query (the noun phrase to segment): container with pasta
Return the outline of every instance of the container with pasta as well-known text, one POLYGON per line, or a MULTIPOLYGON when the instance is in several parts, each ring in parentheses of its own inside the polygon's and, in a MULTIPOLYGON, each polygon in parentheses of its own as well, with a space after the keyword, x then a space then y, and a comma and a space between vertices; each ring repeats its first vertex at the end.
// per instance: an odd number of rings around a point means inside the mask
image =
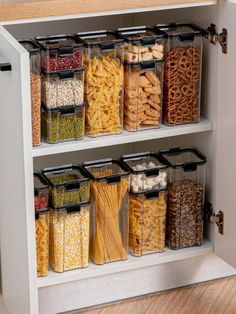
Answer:
POLYGON ((107 134, 114 134, 121 133, 122 127, 122 113, 123 91, 123 60, 124 40, 116 37, 114 33, 106 31, 96 31, 98 32, 81 33, 77 34, 78 38, 84 43, 85 49, 85 59, 84 63, 85 71, 85 91, 86 113, 86 131, 87 135, 94 137, 107 134))
POLYGON ((95 264, 103 264, 114 261, 125 260, 128 258, 128 198, 129 176, 129 171, 120 161, 112 159, 107 159, 96 161, 83 163, 83 167, 87 170, 91 178, 91 223, 90 246, 90 257, 95 264))
POLYGON ((138 192, 136 193, 130 192, 129 197, 129 245, 130 253, 135 256, 141 256, 147 254, 160 252, 164 252, 165 240, 166 214, 167 203, 166 200, 166 189, 158 189, 160 190, 155 190, 143 192, 138 192))
POLYGON ((37 276, 39 277, 46 276, 48 275, 49 261, 49 216, 47 208, 46 210, 43 210, 35 212, 35 219, 36 241, 36 248, 37 268, 37 276))
POLYGON ((85 202, 78 204, 52 208, 50 211, 50 252, 49 256, 50 266, 55 272, 62 272, 79 268, 85 268, 88 266, 89 254, 89 228, 90 206, 90 202, 85 202))

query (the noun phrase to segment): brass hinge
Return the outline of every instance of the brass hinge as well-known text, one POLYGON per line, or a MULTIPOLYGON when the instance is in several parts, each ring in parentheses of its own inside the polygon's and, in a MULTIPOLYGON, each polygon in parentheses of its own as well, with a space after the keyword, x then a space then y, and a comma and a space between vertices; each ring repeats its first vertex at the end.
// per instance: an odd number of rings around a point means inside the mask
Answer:
POLYGON ((219 233, 223 235, 224 231, 224 213, 221 211, 218 212, 218 214, 215 214, 213 211, 213 205, 211 203, 207 203, 205 206, 205 213, 207 221, 209 221, 211 223, 215 223, 218 227, 218 229, 219 233))
POLYGON ((225 54, 227 54, 228 50, 228 34, 227 29, 223 28, 221 33, 219 34, 217 31, 216 25, 212 23, 211 24, 205 32, 205 36, 211 43, 215 45, 218 43, 220 44, 222 48, 222 52, 225 54))

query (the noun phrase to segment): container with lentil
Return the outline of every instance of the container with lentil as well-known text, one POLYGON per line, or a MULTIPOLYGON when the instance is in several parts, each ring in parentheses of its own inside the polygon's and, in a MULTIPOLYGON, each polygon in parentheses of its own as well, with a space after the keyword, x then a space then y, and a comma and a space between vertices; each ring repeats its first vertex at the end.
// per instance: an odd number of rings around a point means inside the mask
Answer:
POLYGON ((34 174, 34 199, 35 211, 44 210, 48 208, 49 204, 49 185, 45 177, 40 173, 35 171, 34 174))
POLYGON ((37 268, 37 276, 39 277, 46 276, 48 275, 49 261, 49 219, 48 210, 43 210, 41 211, 35 212, 35 218, 36 240, 36 246, 37 268))
POLYGON ((83 44, 77 41, 73 35, 57 35, 53 36, 38 36, 34 39, 42 46, 41 59, 42 68, 47 72, 53 72, 69 70, 76 70, 81 68, 83 64, 83 44))
POLYGON ((117 160, 110 159, 88 162, 82 164, 91 176, 91 215, 90 248, 90 257, 95 264, 104 264, 110 262, 121 260, 126 260, 128 257, 128 200, 129 172, 123 164, 117 160))
POLYGON ((19 43, 29 52, 30 64, 30 72, 31 94, 31 103, 32 137, 32 142, 33 146, 39 146, 41 143, 41 76, 40 55, 41 49, 39 45, 35 42, 29 39, 24 40, 19 40, 19 43))
POLYGON ((51 202, 53 207, 75 204, 82 202, 89 201, 89 177, 82 167, 77 165, 67 165, 65 166, 50 168, 43 169, 42 172, 48 180, 50 187, 51 202))
POLYGON ((169 162, 169 179, 168 198, 167 221, 167 244, 172 249, 179 249, 187 247, 202 245, 203 233, 203 210, 205 186, 205 169, 206 157, 195 148, 172 148, 174 149, 164 150, 159 153, 169 162))
POLYGON ((80 203, 80 204, 64 206, 51 209, 50 214, 50 265, 54 271, 59 272, 80 268, 84 268, 88 266, 89 254, 89 226, 90 206, 90 202, 80 203))
POLYGON ((84 137, 85 129, 85 108, 83 104, 79 106, 73 106, 63 107, 55 109, 48 109, 43 106, 42 111, 42 133, 47 142, 51 144, 56 144, 60 142, 68 141, 73 140, 80 140, 84 137))

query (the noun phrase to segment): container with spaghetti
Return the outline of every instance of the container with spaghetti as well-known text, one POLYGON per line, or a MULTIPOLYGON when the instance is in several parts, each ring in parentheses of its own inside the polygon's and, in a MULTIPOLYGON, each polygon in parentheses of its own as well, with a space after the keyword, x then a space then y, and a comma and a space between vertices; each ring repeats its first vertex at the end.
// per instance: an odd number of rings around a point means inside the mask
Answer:
POLYGON ((91 213, 90 256, 91 260, 96 264, 103 264, 114 261, 125 260, 128 258, 128 200, 129 178, 129 170, 120 161, 112 159, 105 159, 96 161, 88 162, 83 163, 83 166, 90 176, 91 180, 90 186, 91 192, 91 213))

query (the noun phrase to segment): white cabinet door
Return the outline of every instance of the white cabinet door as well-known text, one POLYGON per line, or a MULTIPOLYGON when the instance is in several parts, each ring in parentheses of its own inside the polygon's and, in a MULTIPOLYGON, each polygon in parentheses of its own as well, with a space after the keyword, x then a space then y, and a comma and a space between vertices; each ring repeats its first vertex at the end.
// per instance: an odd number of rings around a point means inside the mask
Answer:
POLYGON ((218 95, 217 116, 217 145, 216 162, 217 166, 216 171, 216 196, 215 211, 223 210, 224 214, 224 236, 218 233, 216 227, 215 244, 215 250, 217 255, 235 267, 236 265, 236 186, 235 182, 236 178, 236 22, 235 18, 236 14, 236 4, 226 1, 220 1, 219 8, 219 20, 218 31, 225 27, 228 31, 228 54, 222 54, 219 47, 218 66, 218 85, 215 91, 218 95))
POLYGON ((0 63, 5 62, 9 62, 12 67, 12 71, 0 71, 0 176, 1 180, 0 215, 1 266, 2 270, 2 291, 4 300, 10 314, 37 314, 37 291, 35 283, 36 278, 35 267, 35 248, 34 233, 33 188, 32 172, 33 168, 32 160, 31 135, 30 85, 29 68, 29 59, 28 54, 8 32, 0 25, 0 63))

